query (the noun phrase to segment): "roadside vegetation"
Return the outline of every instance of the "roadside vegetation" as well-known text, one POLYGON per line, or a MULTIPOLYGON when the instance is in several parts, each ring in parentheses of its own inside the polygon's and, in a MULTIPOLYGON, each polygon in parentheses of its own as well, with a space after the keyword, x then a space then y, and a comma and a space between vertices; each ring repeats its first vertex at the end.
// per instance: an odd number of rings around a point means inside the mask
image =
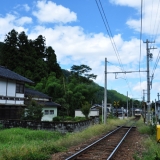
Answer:
POLYGON ((37 130, 33 130, 21 128, 1 129, 0 132, 0 143, 1 141, 0 150, 0 160, 48 160, 50 159, 50 155, 55 153, 64 151, 68 149, 70 147, 84 142, 92 137, 100 135, 114 128, 118 125, 120 125, 126 123, 126 120, 120 120, 110 119, 107 121, 107 125, 102 124, 94 125, 86 129, 81 132, 73 133, 62 134, 57 132, 47 131, 37 130))
POLYGON ((145 149, 145 150, 142 154, 142 155, 141 159, 139 159, 137 155, 135 153, 134 158, 135 160, 160 160, 160 143, 157 143, 157 138, 156 140, 157 134, 156 125, 148 125, 144 124, 144 123, 141 118, 141 122, 140 120, 137 125, 138 129, 141 134, 145 134, 146 135, 146 139, 142 142, 145 149))

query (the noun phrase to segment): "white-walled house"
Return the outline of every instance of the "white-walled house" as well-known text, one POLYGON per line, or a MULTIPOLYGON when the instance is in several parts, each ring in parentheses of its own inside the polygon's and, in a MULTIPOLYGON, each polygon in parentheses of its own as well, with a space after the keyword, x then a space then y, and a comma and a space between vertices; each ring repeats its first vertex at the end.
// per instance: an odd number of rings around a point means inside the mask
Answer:
POLYGON ((17 119, 21 116, 19 115, 21 108, 22 110, 25 106, 24 101, 24 87, 25 83, 33 83, 32 81, 10 70, 5 67, 1 66, 0 67, 0 119, 17 119))
MULTIPOLYGON (((88 117, 95 117, 99 116, 99 109, 91 109, 89 114, 88 117)), ((85 117, 85 116, 80 109, 76 109, 78 110, 75 110, 75 117, 85 117)))
POLYGON ((43 105, 43 116, 41 120, 44 121, 50 121, 55 117, 57 116, 57 107, 61 106, 60 105, 56 103, 52 102, 52 100, 49 96, 38 91, 36 91, 32 89, 25 88, 25 83, 29 83, 30 84, 34 83, 34 82, 10 70, 5 67, 1 66, 0 67, 0 120, 9 119, 19 119, 21 116, 21 110, 25 109, 27 106, 27 101, 28 97, 32 97, 32 99, 36 100, 38 103, 43 105))
POLYGON ((51 97, 50 97, 47 95, 43 93, 32 89, 26 88, 25 90, 25 94, 26 104, 27 102, 27 98, 28 100, 30 96, 34 101, 35 99, 37 103, 43 106, 42 110, 43 114, 43 116, 41 120, 42 121, 53 121, 51 120, 55 117, 57 117, 57 108, 61 106, 61 105, 56 103, 52 101, 51 97))

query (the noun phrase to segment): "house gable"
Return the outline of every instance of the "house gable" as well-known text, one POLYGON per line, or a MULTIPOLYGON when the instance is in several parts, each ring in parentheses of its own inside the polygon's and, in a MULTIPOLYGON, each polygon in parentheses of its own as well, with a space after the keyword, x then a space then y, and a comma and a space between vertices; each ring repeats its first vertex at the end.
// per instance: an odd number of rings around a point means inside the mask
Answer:
POLYGON ((24 101, 24 87, 25 83, 33 83, 32 81, 10 70, 2 66, 0 66, 0 119, 18 119, 20 115, 19 114, 20 110, 25 106, 24 101))

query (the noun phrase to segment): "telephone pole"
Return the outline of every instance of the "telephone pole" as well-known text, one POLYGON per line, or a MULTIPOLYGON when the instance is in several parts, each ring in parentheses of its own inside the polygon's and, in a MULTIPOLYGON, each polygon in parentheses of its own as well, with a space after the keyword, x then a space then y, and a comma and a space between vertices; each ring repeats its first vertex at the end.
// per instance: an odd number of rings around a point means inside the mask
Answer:
POLYGON ((158 92, 157 97, 158 95, 158 102, 159 100, 159 96, 160 96, 158 92))
POLYGON ((104 95, 104 124, 106 124, 107 108, 107 58, 105 58, 105 82, 104 95))
POLYGON ((147 114, 148 112, 147 120, 147 124, 150 120, 151 121, 149 114, 150 114, 150 85, 151 87, 150 79, 150 75, 149 64, 149 60, 152 59, 153 55, 154 54, 150 53, 150 49, 157 49, 153 47, 153 48, 150 47, 149 49, 149 43, 155 43, 153 42, 148 41, 148 40, 147 38, 146 42, 143 43, 146 43, 147 59, 147 114))

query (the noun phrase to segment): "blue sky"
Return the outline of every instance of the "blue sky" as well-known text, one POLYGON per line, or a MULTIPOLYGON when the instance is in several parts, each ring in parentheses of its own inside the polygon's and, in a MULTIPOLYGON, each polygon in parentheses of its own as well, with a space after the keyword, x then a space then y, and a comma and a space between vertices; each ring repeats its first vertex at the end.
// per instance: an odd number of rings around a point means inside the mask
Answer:
MULTIPOLYGON (((46 39, 46 45, 50 46, 54 49, 57 56, 57 60, 61 67, 69 70, 72 65, 78 65, 85 64, 91 67, 94 74, 98 76, 95 82, 104 87, 104 68, 105 70, 104 62, 106 57, 108 61, 107 72, 113 72, 122 71, 121 66, 123 66, 123 71, 138 71, 140 65, 140 70, 146 70, 146 44, 142 43, 147 39, 151 41, 155 39, 154 47, 158 48, 150 53, 153 53, 153 59, 150 63, 150 76, 159 52, 160 32, 159 26, 160 18, 159 0, 149 1, 143 1, 142 12, 143 10, 142 19, 142 37, 140 42, 141 14, 141 0, 101 0, 102 5, 113 37, 109 37, 99 11, 95 0, 34 0, 6 0, 1 2, 0 9, 0 41, 4 42, 5 35, 14 28, 17 32, 25 31, 29 39, 35 39, 39 35, 43 35, 46 39), (116 53, 111 43, 111 38, 114 42, 118 53, 116 53), (140 50, 140 43, 141 45, 141 53, 140 50), (120 59, 121 64, 118 63, 120 59)), ((126 95, 128 93, 131 98, 135 98, 141 100, 143 95, 143 89, 146 93, 147 86, 146 81, 146 72, 139 73, 121 74, 117 74, 117 79, 115 79, 115 73, 107 74, 107 88, 116 90, 121 93, 126 95)), ((160 70, 158 64, 154 73, 154 78, 152 83, 151 96, 151 100, 158 99, 156 94, 160 92, 159 74, 160 70)), ((147 97, 145 93, 145 101, 147 97)))

